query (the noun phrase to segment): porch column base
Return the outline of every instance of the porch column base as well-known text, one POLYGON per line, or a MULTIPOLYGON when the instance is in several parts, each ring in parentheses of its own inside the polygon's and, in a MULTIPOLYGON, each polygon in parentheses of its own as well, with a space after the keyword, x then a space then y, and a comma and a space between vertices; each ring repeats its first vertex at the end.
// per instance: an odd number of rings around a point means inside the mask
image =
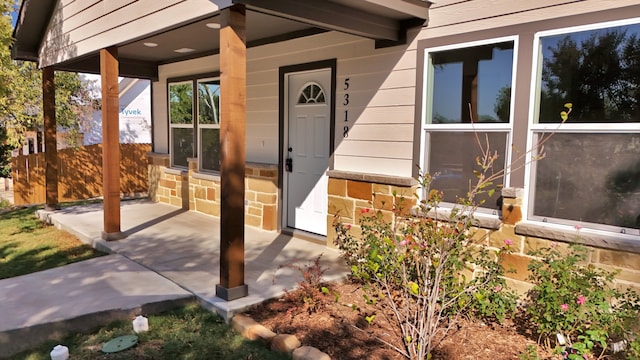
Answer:
POLYGON ((101 238, 106 241, 112 241, 119 240, 123 239, 127 237, 127 234, 123 232, 114 232, 108 233, 104 231, 102 231, 101 238))
POLYGON ((230 288, 226 288, 220 284, 216 284, 216 296, 226 301, 230 301, 244 297, 248 296, 248 285, 244 284, 236 287, 230 288))
POLYGON ((57 204, 55 205, 46 204, 44 207, 44 210, 47 211, 56 211, 61 209, 62 208, 58 205, 57 204))

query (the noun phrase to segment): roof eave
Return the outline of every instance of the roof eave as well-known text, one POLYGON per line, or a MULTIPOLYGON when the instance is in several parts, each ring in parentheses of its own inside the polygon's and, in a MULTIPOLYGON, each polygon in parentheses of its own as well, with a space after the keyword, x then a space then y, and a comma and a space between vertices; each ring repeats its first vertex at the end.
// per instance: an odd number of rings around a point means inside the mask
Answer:
POLYGON ((12 34, 13 38, 13 43, 11 47, 11 57, 15 60, 20 60, 38 62, 39 58, 39 49, 56 5, 56 1, 50 0, 23 0, 18 13, 17 21, 12 34))

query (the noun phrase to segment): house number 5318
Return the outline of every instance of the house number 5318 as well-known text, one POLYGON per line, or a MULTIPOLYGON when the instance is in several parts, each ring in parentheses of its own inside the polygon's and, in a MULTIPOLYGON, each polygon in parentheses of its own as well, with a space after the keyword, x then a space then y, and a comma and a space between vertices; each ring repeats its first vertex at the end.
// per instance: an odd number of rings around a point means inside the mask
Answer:
POLYGON ((346 107, 349 105, 350 99, 349 97, 350 95, 348 91, 350 87, 350 78, 346 77, 344 81, 344 87, 343 89, 345 92, 343 96, 343 103, 342 103, 345 108, 344 113, 344 121, 343 134, 343 138, 347 138, 348 137, 349 127, 349 115, 348 110, 346 107))

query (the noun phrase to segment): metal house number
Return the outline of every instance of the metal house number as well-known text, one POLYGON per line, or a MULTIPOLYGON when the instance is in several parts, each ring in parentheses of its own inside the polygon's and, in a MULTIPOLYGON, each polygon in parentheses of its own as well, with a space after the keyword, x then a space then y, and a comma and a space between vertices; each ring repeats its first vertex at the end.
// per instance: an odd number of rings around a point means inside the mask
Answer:
MULTIPOLYGON (((348 136, 349 128, 348 109, 345 109, 344 114, 343 138, 347 138, 348 136)), ((345 92, 343 100, 343 106, 346 106, 345 107, 349 105, 349 93, 345 92)), ((344 88, 342 88, 346 91, 349 89, 350 85, 349 80, 350 82, 350 77, 346 77, 344 81, 344 88)))

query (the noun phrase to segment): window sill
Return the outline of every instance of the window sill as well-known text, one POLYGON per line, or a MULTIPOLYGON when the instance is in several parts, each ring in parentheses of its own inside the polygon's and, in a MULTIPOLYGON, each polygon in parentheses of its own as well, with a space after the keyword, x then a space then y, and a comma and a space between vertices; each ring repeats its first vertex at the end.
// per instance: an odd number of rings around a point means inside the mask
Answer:
POLYGON ((180 175, 187 174, 189 170, 177 168, 167 168, 163 171, 167 174, 176 175, 180 175))
POLYGON ((515 225, 515 233, 519 235, 529 236, 570 243, 576 242, 580 244, 599 248, 636 253, 640 253, 640 236, 627 234, 615 233, 583 228, 578 231, 572 226, 563 225, 529 221, 523 221, 515 225))
POLYGON ((408 177, 404 177, 384 175, 364 173, 336 170, 328 170, 326 173, 329 178, 349 180, 368 182, 386 185, 390 185, 404 187, 411 187, 418 184, 415 179, 408 177))
POLYGON ((202 180, 217 182, 221 182, 221 178, 219 173, 205 173, 195 172, 193 173, 192 174, 192 178, 202 180))
MULTIPOLYGON (((473 217, 476 221, 475 225, 481 228, 485 229, 494 230, 498 230, 502 223, 498 216, 489 214, 479 213, 476 212, 473 217)), ((433 218, 437 218, 447 222, 451 213, 451 209, 445 208, 440 208, 438 209, 429 211, 426 216, 433 218)), ((418 208, 414 208, 411 213, 416 216, 420 216, 418 213, 418 208)))

